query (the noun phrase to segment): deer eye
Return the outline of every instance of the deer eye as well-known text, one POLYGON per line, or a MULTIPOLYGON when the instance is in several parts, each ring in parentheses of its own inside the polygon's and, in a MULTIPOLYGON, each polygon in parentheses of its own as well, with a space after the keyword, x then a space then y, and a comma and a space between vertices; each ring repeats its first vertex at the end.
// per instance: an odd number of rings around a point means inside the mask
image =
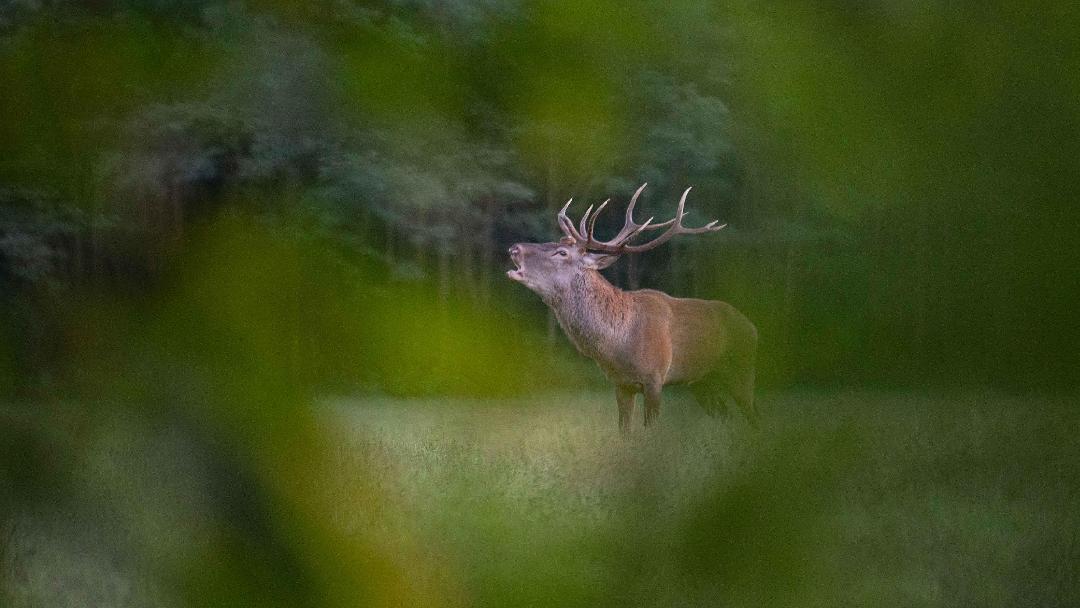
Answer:
POLYGON ((562 249, 560 249, 556 251, 554 255, 558 255, 564 257, 568 255, 567 251, 562 249))

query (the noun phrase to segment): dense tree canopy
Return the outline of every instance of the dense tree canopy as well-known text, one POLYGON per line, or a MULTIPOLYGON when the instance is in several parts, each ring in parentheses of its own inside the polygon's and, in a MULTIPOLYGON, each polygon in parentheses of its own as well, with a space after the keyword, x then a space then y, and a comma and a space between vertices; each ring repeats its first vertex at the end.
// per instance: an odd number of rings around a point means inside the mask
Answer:
MULTIPOLYGON (((729 300, 747 312, 762 329, 765 382, 983 383, 1040 386, 1075 383, 1071 359, 1080 336, 1069 311, 1077 293, 1075 54, 1070 52, 1074 18, 1038 8, 1019 14, 1004 3, 976 14, 934 3, 917 9, 841 3, 810 9, 743 2, 587 3, 459 1, 325 2, 205 2, 8 2, 0 6, 0 265, 7 343, 2 384, 26 389, 71 355, 61 337, 80 293, 149 295, 170 288, 205 229, 231 213, 284 227, 364 276, 364 284, 391 299, 413 291, 421 318, 429 306, 452 317, 494 310, 529 312, 520 325, 542 326, 540 306, 502 280, 503 250, 514 240, 553 238, 553 213, 565 199, 623 201, 638 184, 648 180, 647 213, 665 215, 684 186, 693 184, 693 221, 720 218, 731 226, 717 237, 681 241, 639 260, 624 260, 609 272, 616 283, 729 300)), ((461 386, 436 380, 427 390, 461 386)))
POLYGON ((1080 279, 1080 10, 1062 2, 839 0, 817 3, 744 0, 0 0, 0 605, 229 606, 1078 605, 1077 408, 1080 279), (717 218, 729 227, 713 235, 681 238, 604 270, 616 285, 729 301, 758 326, 760 429, 698 411, 673 387, 657 426, 619 439, 610 389, 583 390, 600 372, 570 347, 537 297, 504 277, 508 245, 556 237, 555 212, 574 196, 573 214, 612 196, 598 231, 612 234, 628 196, 647 180, 640 217, 668 218, 688 185, 689 226, 717 218))

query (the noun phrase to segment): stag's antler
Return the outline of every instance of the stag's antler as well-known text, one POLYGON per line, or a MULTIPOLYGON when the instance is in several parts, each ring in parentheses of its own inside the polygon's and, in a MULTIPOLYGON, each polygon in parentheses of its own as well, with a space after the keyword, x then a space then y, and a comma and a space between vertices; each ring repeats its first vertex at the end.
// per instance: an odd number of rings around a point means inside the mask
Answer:
POLYGON ((566 235, 591 250, 615 254, 643 252, 659 246, 679 234, 697 234, 716 231, 724 228, 727 224, 717 225, 718 219, 698 228, 687 228, 682 225, 682 220, 685 216, 685 202, 691 188, 687 188, 681 196, 675 217, 667 221, 654 225, 652 216, 641 225, 633 221, 633 213, 637 200, 647 184, 642 184, 632 197, 626 210, 624 226, 615 237, 607 241, 599 241, 595 239, 594 232, 596 221, 601 212, 611 199, 605 200, 594 212, 591 204, 581 219, 579 225, 576 229, 566 213, 573 199, 569 200, 559 213, 557 219, 560 227, 566 235), (664 233, 652 240, 638 245, 630 245, 628 241, 645 232, 661 229, 668 228, 664 233))

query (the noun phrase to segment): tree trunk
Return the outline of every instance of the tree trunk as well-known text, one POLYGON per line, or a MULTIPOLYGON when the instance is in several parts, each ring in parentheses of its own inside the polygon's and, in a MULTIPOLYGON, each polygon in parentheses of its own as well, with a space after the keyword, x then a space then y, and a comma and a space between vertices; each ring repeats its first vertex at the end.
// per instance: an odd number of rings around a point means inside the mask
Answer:
POLYGON ((486 307, 490 305, 494 266, 495 246, 495 216, 495 207, 493 199, 488 199, 483 206, 483 228, 481 236, 480 265, 480 272, 478 290, 479 302, 486 307))
POLYGON ((924 378, 928 369, 927 362, 929 345, 928 340, 929 292, 928 283, 931 271, 929 249, 930 245, 928 224, 931 220, 931 211, 926 203, 927 197, 920 197, 921 202, 917 221, 916 234, 915 269, 917 274, 914 278, 915 287, 914 353, 916 368, 920 376, 924 378))
POLYGON ((89 237, 89 270, 88 274, 89 284, 96 286, 98 285, 100 244, 99 230, 96 219, 96 209, 93 209, 90 216, 89 237))
POLYGON ((358 230, 360 241, 365 245, 371 242, 372 238, 372 228, 371 213, 366 205, 360 205, 358 212, 358 230))
POLYGON ((78 224, 73 232, 72 260, 71 262, 72 274, 75 281, 81 282, 85 280, 84 255, 84 233, 85 227, 78 224))
POLYGON ((795 326, 794 318, 795 300, 795 265, 797 249, 794 241, 789 242, 785 264, 783 309, 784 313, 784 334, 788 339, 788 343, 791 344, 791 335, 795 326))
POLYGON ((440 241, 437 246, 438 286, 438 297, 440 308, 445 309, 447 303, 449 298, 450 284, 450 250, 447 243, 440 241))
POLYGON ((391 224, 387 223, 384 228, 385 229, 384 242, 384 253, 387 264, 392 268, 395 263, 395 238, 394 229, 391 224))
POLYGON ((458 286, 457 293, 464 295, 472 302, 478 301, 478 292, 475 253, 469 239, 463 239, 455 248, 460 270, 459 269, 458 286))
POLYGON ((169 209, 171 213, 170 220, 171 224, 169 232, 170 241, 170 245, 174 245, 182 239, 184 234, 184 212, 181 187, 174 178, 169 185, 169 209))

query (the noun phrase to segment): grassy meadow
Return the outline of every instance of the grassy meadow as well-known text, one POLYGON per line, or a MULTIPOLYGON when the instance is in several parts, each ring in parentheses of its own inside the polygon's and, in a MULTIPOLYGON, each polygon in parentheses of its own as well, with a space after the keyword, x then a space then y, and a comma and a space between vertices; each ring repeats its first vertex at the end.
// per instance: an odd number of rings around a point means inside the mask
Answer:
MULTIPOLYGON (((1080 2, 829 2, 534 0, 0 0, 0 608, 318 608, 589 607, 1080 607, 1080 322, 1080 2), (545 303, 587 302, 616 328, 666 320, 660 307, 623 308, 598 292, 586 250, 610 249, 578 238, 579 254, 548 265, 589 297, 538 296, 508 277, 510 247, 560 239, 560 209, 599 240, 617 236, 628 219, 642 223, 603 276, 618 288, 729 302, 757 326, 758 429, 738 417, 710 417, 682 390, 667 390, 657 426, 619 436, 614 393, 593 363, 576 352, 545 303), (713 234, 681 235, 646 253, 640 247, 668 222, 695 229, 715 221, 727 227, 713 234)), ((694 340, 672 340, 689 351, 735 353, 732 330, 695 323, 694 340)), ((665 344, 661 336, 630 331, 622 355, 665 344)))
MULTIPOLYGON (((944 395, 859 392, 762 394, 763 426, 755 431, 738 418, 709 417, 685 394, 669 389, 657 428, 640 428, 640 404, 633 434, 624 440, 616 430, 614 403, 606 392, 556 394, 503 401, 337 398, 315 406, 317 418, 332 439, 323 449, 339 486, 323 489, 336 531, 366 538, 379 554, 393 556, 413 601, 444 606, 1066 606, 1080 602, 1080 425, 1074 399, 977 393, 944 395)), ((172 512, 164 503, 181 495, 131 498, 140 508, 126 519, 110 512, 26 513, 9 528, 1 574, 9 606, 171 606, 169 590, 129 551, 133 525, 159 531, 158 551, 184 546, 171 521, 142 521, 172 512)), ((134 453, 113 438, 110 450, 83 465, 98 470, 138 466, 125 459, 134 453)), ((197 518, 202 480, 183 486, 187 516, 197 518)))

